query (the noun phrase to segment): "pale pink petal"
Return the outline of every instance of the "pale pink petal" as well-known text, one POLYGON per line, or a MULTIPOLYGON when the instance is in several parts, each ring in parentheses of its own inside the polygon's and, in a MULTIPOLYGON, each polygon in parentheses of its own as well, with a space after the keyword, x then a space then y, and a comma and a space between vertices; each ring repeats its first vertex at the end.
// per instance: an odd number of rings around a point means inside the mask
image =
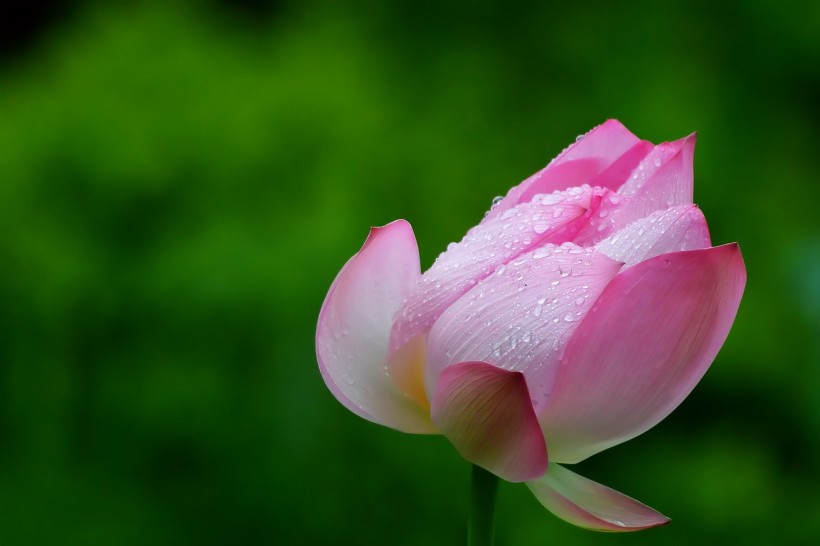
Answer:
POLYGON ((618 227, 622 227, 657 210, 662 210, 676 205, 691 204, 693 200, 693 165, 696 134, 670 143, 662 143, 654 148, 633 172, 624 185, 617 190, 619 194, 628 198, 628 206, 622 208, 617 217, 618 227))
POLYGON ((350 259, 337 276, 326 297, 319 318, 316 337, 316 348, 321 374, 328 387, 338 400, 357 415, 374 422, 406 432, 427 433, 435 431, 427 411, 407 395, 399 391, 387 373, 388 341, 393 317, 403 298, 420 276, 418 250, 411 226, 402 219, 381 228, 373 228, 362 249, 350 259))
POLYGON ((566 191, 537 196, 531 202, 522 204, 489 221, 472 228, 459 243, 452 243, 420 279, 407 298, 396 317, 390 347, 394 351, 411 339, 428 332, 437 318, 455 301, 483 279, 492 274, 498 266, 506 263, 523 253, 548 243, 562 242, 572 239, 587 220, 586 214, 595 192, 589 188, 574 188, 566 191))
POLYGON ((550 463, 546 474, 538 480, 528 482, 527 485, 542 505, 560 518, 574 525, 591 530, 617 532, 641 530, 669 523, 669 519, 653 509, 619 492, 581 476, 557 464, 550 463))
POLYGON ((425 375, 428 393, 432 391, 440 373, 449 365, 466 361, 485 361, 502 368, 524 374, 537 412, 546 400, 561 352, 570 336, 607 284, 619 271, 621 264, 592 249, 584 249, 567 243, 561 246, 549 245, 522 256, 503 266, 453 304, 437 321, 429 334, 425 375))
POLYGON ((548 403, 539 416, 555 462, 573 463, 641 434, 666 417, 691 391, 710 365, 727 336, 737 311, 746 280, 745 268, 737 244, 713 248, 664 254, 640 263, 620 273, 606 288, 570 339, 558 369, 548 403))
POLYGON ((680 205, 664 210, 657 211, 646 217, 638 220, 607 238, 596 245, 597 250, 605 254, 614 260, 622 262, 628 267, 658 255, 676 251, 703 249, 711 246, 708 229, 705 218, 699 208, 694 205, 680 205))
POLYGON ((552 160, 549 165, 509 191, 506 197, 490 210, 484 221, 488 221, 521 203, 529 202, 536 194, 546 194, 590 183, 608 169, 626 154, 629 155, 611 175, 601 179, 598 184, 607 186, 620 171, 637 159, 645 145, 617 120, 609 120, 590 131, 552 160))
POLYGON ((439 378, 432 401, 431 410, 435 423, 454 445, 465 459, 488 470, 507 481, 520 482, 534 479, 542 475, 547 467, 547 450, 537 418, 533 409, 525 380, 520 373, 505 371, 484 362, 463 362, 448 368, 439 378))
POLYGON ((581 246, 592 246, 608 237, 623 227, 618 224, 616 220, 621 209, 628 206, 628 198, 621 196, 607 188, 595 188, 595 198, 591 200, 590 208, 586 216, 586 222, 576 234, 572 242, 581 246))

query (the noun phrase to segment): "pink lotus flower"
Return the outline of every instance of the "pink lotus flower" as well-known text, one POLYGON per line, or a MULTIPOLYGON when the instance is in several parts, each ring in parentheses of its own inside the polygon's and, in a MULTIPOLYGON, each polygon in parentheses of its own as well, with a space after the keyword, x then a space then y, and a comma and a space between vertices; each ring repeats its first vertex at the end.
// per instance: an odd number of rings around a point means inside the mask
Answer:
POLYGON ((704 215, 692 202, 694 136, 656 146, 635 136, 612 119, 587 133, 540 171, 509 191, 460 242, 452 244, 423 275, 412 227, 403 219, 372 230, 361 250, 348 261, 331 286, 320 313, 316 341, 319 366, 327 386, 343 405, 365 419, 408 433, 443 433, 467 460, 510 482, 526 482, 539 501, 556 515, 576 525, 599 530, 635 530, 666 523, 666 517, 627 496, 575 474, 558 463, 575 463, 647 431, 680 404, 707 370, 729 333, 745 285, 746 273, 737 243, 712 247, 704 215))

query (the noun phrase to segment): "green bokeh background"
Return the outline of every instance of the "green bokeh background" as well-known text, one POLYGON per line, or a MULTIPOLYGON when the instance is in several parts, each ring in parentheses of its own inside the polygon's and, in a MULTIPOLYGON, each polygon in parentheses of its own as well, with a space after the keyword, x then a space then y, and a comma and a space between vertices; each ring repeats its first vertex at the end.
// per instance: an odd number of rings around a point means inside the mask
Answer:
POLYGON ((318 309, 335 274, 364 241, 368 227, 404 217, 415 227, 424 266, 480 219, 492 199, 542 166, 580 133, 613 116, 638 135, 659 142, 698 131, 695 200, 706 213, 715 243, 739 241, 750 278, 734 329, 705 379, 678 410, 654 430, 580 464, 581 472, 658 508, 674 520, 668 527, 635 534, 597 534, 570 527, 544 510, 522 485, 502 484, 498 501, 498 545, 561 544, 812 544, 820 534, 820 268, 820 3, 741 1, 476 3, 408 2, 73 2, 29 41, 0 60, 0 545, 456 544, 463 543, 470 469, 443 438, 404 435, 354 417, 330 396, 317 370, 313 339, 318 309))

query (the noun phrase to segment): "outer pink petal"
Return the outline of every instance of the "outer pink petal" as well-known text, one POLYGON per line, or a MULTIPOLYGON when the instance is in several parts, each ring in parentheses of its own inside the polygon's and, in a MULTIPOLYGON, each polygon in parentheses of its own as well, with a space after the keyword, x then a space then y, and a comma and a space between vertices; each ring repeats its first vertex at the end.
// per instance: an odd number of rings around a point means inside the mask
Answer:
POLYGON ((676 251, 703 249, 711 246, 708 228, 705 218, 699 208, 694 205, 680 205, 665 210, 657 211, 649 216, 636 221, 596 245, 597 250, 616 260, 624 263, 627 268, 658 255, 676 251))
POLYGON ((493 273, 497 267, 508 262, 523 253, 548 243, 559 243, 572 239, 587 220, 587 211, 595 195, 592 189, 573 188, 564 192, 538 196, 529 203, 525 203, 471 229, 459 243, 451 244, 422 277, 409 294, 396 317, 390 346, 393 351, 420 334, 426 334, 436 320, 449 306, 480 281, 493 273))
POLYGON ((576 474, 561 466, 550 463, 546 474, 541 478, 526 484, 541 503, 556 516, 570 523, 590 530, 623 532, 640 530, 666 524, 669 519, 653 509, 619 492, 576 474))
POLYGON ((411 226, 405 221, 399 220, 381 228, 373 228, 361 250, 349 260, 336 278, 323 304, 317 327, 316 347, 320 370, 325 383, 338 400, 357 415, 374 422, 406 432, 430 433, 435 431, 427 412, 407 396, 397 390, 387 373, 387 347, 393 317, 403 298, 420 276, 418 250, 411 226))
POLYGON ((655 211, 665 209, 676 205, 691 204, 693 200, 693 165, 696 134, 681 139, 670 143, 662 143, 654 148, 633 172, 624 185, 617 190, 619 194, 628 198, 628 206, 622 208, 617 217, 620 228, 655 211))
POLYGON ((641 434, 666 417, 691 391, 710 365, 727 336, 739 305, 747 276, 738 246, 731 244, 708 249, 664 254, 638 264, 618 275, 606 288, 570 340, 556 376, 551 397, 540 418, 554 461, 572 463, 641 434))
POLYGON ((616 120, 609 120, 594 128, 551 161, 549 165, 509 191, 506 197, 490 210, 485 220, 490 220, 521 203, 528 202, 537 194, 546 194, 576 186, 590 183, 615 164, 626 154, 627 158, 608 175, 595 182, 599 185, 609 185, 619 173, 638 159, 646 145, 616 120))
POLYGON ((439 379, 432 402, 431 410, 435 423, 454 445, 465 459, 486 469, 507 481, 520 482, 534 479, 542 475, 547 467, 547 450, 538 420, 533 409, 525 380, 520 373, 505 371, 484 362, 463 362, 448 368, 439 379))
POLYGON ((591 249, 584 249, 568 243, 561 246, 549 245, 522 256, 503 266, 447 309, 435 324, 428 337, 427 356, 425 373, 428 392, 432 392, 439 375, 447 366, 466 361, 484 361, 505 369, 524 373, 537 412, 549 394, 559 358, 568 340, 604 288, 621 268, 621 264, 591 249))

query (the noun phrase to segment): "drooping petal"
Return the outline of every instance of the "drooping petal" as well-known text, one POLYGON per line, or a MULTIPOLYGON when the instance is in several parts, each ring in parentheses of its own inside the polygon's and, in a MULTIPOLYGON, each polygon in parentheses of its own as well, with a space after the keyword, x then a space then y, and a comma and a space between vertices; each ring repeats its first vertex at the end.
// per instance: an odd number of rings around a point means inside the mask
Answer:
POLYGON ((621 264, 592 249, 584 249, 567 243, 561 246, 549 245, 522 256, 503 266, 449 307, 434 325, 428 337, 425 379, 428 393, 432 391, 440 373, 452 364, 467 361, 485 361, 502 368, 524 374, 537 412, 547 398, 560 355, 568 339, 609 281, 618 273, 621 264))
POLYGON ((434 422, 454 445, 465 459, 488 470, 507 481, 520 482, 534 479, 542 475, 547 467, 547 451, 543 435, 531 403, 526 383, 522 374, 504 370, 483 362, 463 362, 450 367, 439 378, 432 401, 431 409, 434 422))
POLYGON ((664 254, 638 264, 622 272, 608 285, 571 338, 557 372, 549 401, 539 416, 555 462, 573 463, 641 434, 666 417, 691 391, 710 365, 727 336, 737 311, 746 280, 745 268, 737 244, 712 248, 664 254))
POLYGON ((626 268, 658 255, 676 251, 703 249, 712 246, 705 218, 699 208, 694 205, 681 205, 664 210, 656 211, 647 217, 639 219, 596 245, 597 250, 617 261, 624 262, 626 268))
POLYGON ((497 267, 532 249, 548 243, 559 243, 572 239, 586 221, 586 214, 595 191, 587 187, 538 196, 531 202, 522 204, 489 221, 472 228, 460 242, 451 244, 411 290, 395 319, 394 330, 390 344, 391 350, 396 350, 410 340, 429 331, 435 321, 449 306, 480 281, 493 273, 497 267))
POLYGON ((676 205, 691 204, 693 200, 693 165, 696 134, 675 141, 658 145, 649 153, 618 190, 619 194, 628 198, 628 206, 622 207, 617 214, 617 228, 623 227, 658 210, 662 210, 676 205))
POLYGON ((527 485, 542 505, 560 518, 579 527, 599 531, 636 531, 666 524, 670 519, 653 509, 619 492, 581 476, 555 463, 550 463, 546 474, 538 480, 528 482, 527 485))
MULTIPOLYGON (((388 342, 393 316, 407 293, 420 276, 418 250, 411 226, 405 221, 399 220, 381 228, 373 228, 361 250, 351 258, 337 276, 326 297, 319 318, 316 337, 316 348, 321 374, 328 387, 340 402, 356 414, 371 421, 406 432, 430 433, 435 431, 427 411, 408 396, 397 389, 387 372, 388 342)), ((408 355, 406 366, 413 366, 412 355, 408 355)), ((400 369, 403 364, 397 361, 393 366, 400 369)))
POLYGON ((595 184, 607 186, 615 180, 614 176, 619 174, 619 169, 624 169, 639 158, 646 145, 616 120, 609 120, 594 128, 562 152, 543 169, 509 191, 506 197, 490 210, 484 221, 488 221, 521 203, 529 202, 536 194, 546 194, 590 183, 626 155, 622 164, 607 177, 600 178, 595 184))

